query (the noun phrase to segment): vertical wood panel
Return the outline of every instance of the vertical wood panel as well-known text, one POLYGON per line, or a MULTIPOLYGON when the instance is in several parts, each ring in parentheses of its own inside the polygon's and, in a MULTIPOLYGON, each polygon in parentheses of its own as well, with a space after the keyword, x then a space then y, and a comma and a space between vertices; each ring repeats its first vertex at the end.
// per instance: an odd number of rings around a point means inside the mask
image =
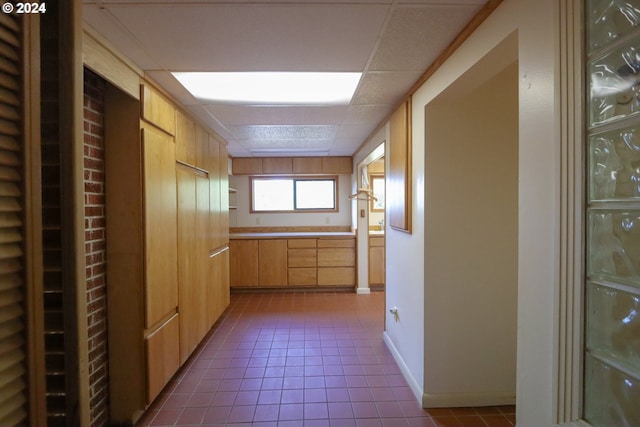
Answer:
POLYGON ((25 196, 26 213, 25 222, 25 232, 27 239, 25 244, 26 258, 25 266, 27 273, 25 278, 29 296, 27 300, 28 325, 29 383, 29 422, 33 425, 45 425, 47 412, 46 403, 46 380, 44 330, 43 275, 42 212, 41 167, 42 163, 41 142, 41 99, 40 36, 39 17, 21 17, 23 26, 22 31, 23 40, 22 53, 24 82, 23 93, 24 130, 25 196))
POLYGON ((197 281, 197 259, 193 256, 195 251, 194 244, 197 236, 196 225, 197 208, 196 193, 196 176, 185 167, 177 164, 178 212, 178 269, 180 320, 180 355, 181 363, 185 362, 193 349, 193 337, 196 332, 193 307, 197 304, 197 295, 195 288, 197 281))
POLYGON ((144 408, 146 398, 145 357, 143 342, 144 316, 144 238, 142 176, 142 158, 140 136, 139 102, 110 85, 105 96, 105 191, 107 227, 107 296, 109 347, 109 369, 111 422, 118 424, 131 423, 133 415, 144 408))
POLYGON ((176 309, 178 302, 177 271, 177 220, 175 158, 175 148, 172 138, 165 134, 146 125, 142 132, 143 162, 145 241, 145 306, 146 310, 145 327, 149 328, 159 321, 168 313, 176 309))

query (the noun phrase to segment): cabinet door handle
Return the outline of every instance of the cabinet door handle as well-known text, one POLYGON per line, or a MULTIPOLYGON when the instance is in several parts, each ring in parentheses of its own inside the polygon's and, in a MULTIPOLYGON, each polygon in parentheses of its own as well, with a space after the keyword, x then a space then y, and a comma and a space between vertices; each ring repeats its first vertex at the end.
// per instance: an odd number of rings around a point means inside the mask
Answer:
POLYGON ((229 246, 227 245, 217 248, 217 249, 210 253, 210 258, 212 258, 228 250, 229 250, 229 246))

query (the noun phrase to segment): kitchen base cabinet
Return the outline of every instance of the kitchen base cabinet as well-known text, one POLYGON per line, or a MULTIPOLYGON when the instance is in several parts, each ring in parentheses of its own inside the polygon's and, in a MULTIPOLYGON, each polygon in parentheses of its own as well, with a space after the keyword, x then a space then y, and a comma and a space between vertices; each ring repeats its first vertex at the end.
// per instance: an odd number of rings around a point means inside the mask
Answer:
POLYGON ((288 268, 288 284, 290 287, 301 286, 316 286, 318 282, 317 281, 317 267, 311 268, 288 268))
POLYGON ((258 240, 230 240, 229 244, 230 258, 230 280, 231 286, 240 287, 254 287, 258 286, 258 240))
POLYGON ((355 267, 318 267, 318 285, 323 286, 354 286, 356 283, 355 267))
POLYGON ((356 261, 355 239, 318 239, 318 286, 356 286, 356 275, 355 271, 356 261))
POLYGON ((369 286, 384 286, 386 278, 385 277, 385 237, 381 236, 369 236, 369 286))
POLYGON ((258 269, 258 284, 262 287, 281 287, 287 285, 287 240, 282 239, 268 240, 259 240, 258 269))
POLYGON ((316 287, 320 286, 333 287, 352 287, 356 285, 356 246, 354 237, 331 238, 327 237, 302 238, 262 238, 258 237, 249 239, 232 239, 230 243, 230 264, 231 286, 239 288, 246 287, 293 288, 316 287))

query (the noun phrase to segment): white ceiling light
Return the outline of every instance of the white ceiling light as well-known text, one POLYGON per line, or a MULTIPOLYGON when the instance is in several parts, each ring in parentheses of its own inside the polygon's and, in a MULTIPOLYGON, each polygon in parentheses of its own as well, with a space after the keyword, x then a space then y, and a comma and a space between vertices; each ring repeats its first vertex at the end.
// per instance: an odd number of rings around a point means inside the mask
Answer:
POLYGON ((351 100, 361 77, 361 73, 332 72, 326 73, 302 72, 173 72, 174 77, 195 97, 199 99, 219 103, 244 104, 311 105, 333 105, 348 104, 351 100))

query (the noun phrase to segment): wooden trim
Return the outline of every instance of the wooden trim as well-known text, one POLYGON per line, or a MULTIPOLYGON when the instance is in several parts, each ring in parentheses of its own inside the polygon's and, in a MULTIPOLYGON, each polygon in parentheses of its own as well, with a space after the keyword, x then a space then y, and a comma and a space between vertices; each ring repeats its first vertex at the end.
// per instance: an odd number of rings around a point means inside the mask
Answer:
POLYGON ((295 213, 332 213, 339 212, 339 175, 270 175, 268 176, 249 176, 249 212, 252 213, 268 214, 295 213), (253 179, 269 180, 274 179, 309 180, 334 180, 334 208, 330 209, 298 209, 271 211, 266 211, 254 210, 253 197, 253 179))
POLYGON ((411 107, 411 100, 409 99, 395 111, 390 120, 390 129, 389 148, 386 155, 389 159, 389 167, 386 173, 386 181, 387 187, 385 191, 388 197, 385 201, 389 226, 395 230, 410 233, 412 229, 412 189, 413 183, 412 168, 411 107))
POLYGON ((556 336, 554 376, 557 380, 553 403, 557 425, 575 421, 582 417, 584 329, 584 250, 585 240, 584 207, 586 191, 583 176, 585 165, 584 103, 583 96, 585 88, 583 34, 583 2, 578 0, 561 0, 557 5, 559 12, 558 33, 560 38, 558 59, 559 63, 560 110, 560 180, 560 246, 558 288, 558 316, 556 336))
POLYGON ((61 183, 63 193, 68 192, 69 197, 63 198, 63 229, 68 230, 63 235, 63 253, 68 254, 63 260, 63 269, 67 274, 65 281, 65 307, 69 307, 65 317, 65 330, 70 333, 65 335, 66 347, 69 351, 65 377, 67 384, 67 405, 68 423, 76 425, 90 425, 89 378, 88 366, 86 280, 85 264, 84 183, 83 91, 82 32, 82 4, 73 0, 61 0, 58 4, 60 31, 60 65, 59 74, 68 77, 60 79, 60 127, 62 171, 61 183))
POLYGON ((43 274, 41 168, 40 83, 41 78, 40 59, 40 20, 38 15, 30 15, 23 18, 24 109, 24 124, 25 212, 25 264, 27 291, 26 295, 28 334, 29 408, 29 422, 33 425, 47 425, 45 352, 44 345, 43 274))
POLYGON ((140 93, 139 87, 142 71, 127 61, 120 55, 100 36, 91 32, 85 27, 83 35, 83 44, 82 48, 84 65, 88 68, 95 72, 133 98, 139 99, 140 93))
MULTIPOLYGON (((407 94, 396 106, 392 111, 394 111, 410 98, 446 61, 473 33, 493 12, 504 0, 488 0, 487 2, 460 33, 456 37, 440 54, 436 59, 414 84, 407 93, 407 94)), ((393 113, 389 113, 381 122, 365 139, 355 152, 356 153, 360 152, 366 146, 376 133, 378 133, 387 123, 390 119, 393 113)))

